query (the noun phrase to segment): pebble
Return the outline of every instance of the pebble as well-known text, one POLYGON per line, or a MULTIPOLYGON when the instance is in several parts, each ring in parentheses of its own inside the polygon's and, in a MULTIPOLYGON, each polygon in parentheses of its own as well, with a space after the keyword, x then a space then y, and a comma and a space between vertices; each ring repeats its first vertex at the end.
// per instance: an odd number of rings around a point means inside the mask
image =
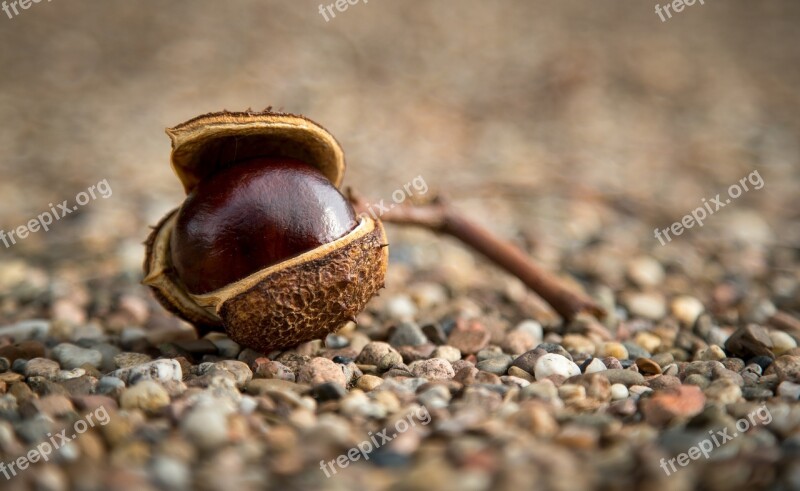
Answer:
POLYGON ((397 353, 391 345, 384 342, 374 341, 367 344, 361 351, 356 359, 356 363, 360 364, 377 366, 383 357, 387 354, 392 352, 397 353))
POLYGON ((642 409, 645 419, 648 423, 657 426, 662 426, 676 419, 686 419, 695 416, 703 410, 706 400, 704 395, 699 387, 688 385, 684 385, 671 389, 658 392, 643 402, 642 409))
POLYGON ((800 400, 800 384, 788 381, 782 381, 778 386, 777 391, 777 395, 781 397, 787 398, 791 400, 800 400))
POLYGON ((51 328, 51 324, 48 320, 40 319, 34 319, 19 322, 15 324, 0 327, 0 337, 8 337, 18 342, 35 339, 40 340, 44 339, 49 333, 51 328))
POLYGON ((52 352, 54 357, 58 360, 62 367, 69 369, 78 368, 86 364, 90 365, 96 368, 100 367, 103 360, 102 355, 98 350, 84 348, 68 343, 62 343, 53 348, 52 352))
POLYGON ((575 363, 561 355, 552 353, 548 353, 539 357, 535 363, 534 372, 536 380, 541 380, 552 375, 556 375, 568 378, 572 376, 581 374, 580 369, 575 363))
POLYGON ((213 406, 202 406, 190 411, 188 415, 182 418, 180 426, 182 432, 187 438, 191 442, 199 448, 206 451, 213 450, 222 445, 228 440, 228 420, 227 416, 224 412, 213 406))
POLYGON ((644 331, 636 334, 634 339, 636 344, 640 346, 644 349, 650 353, 656 352, 661 345, 662 341, 660 337, 654 334, 649 332, 644 331))
POLYGON ((122 352, 114 355, 113 360, 116 367, 121 368, 127 368, 146 363, 152 361, 152 357, 142 353, 122 352))
POLYGON ((780 381, 800 382, 800 356, 786 355, 782 355, 774 360, 772 364, 769 365, 765 372, 765 375, 775 374, 780 381))
POLYGON ((742 398, 742 391, 739 385, 727 378, 721 378, 712 382, 704 391, 705 394, 708 400, 725 405, 736 403, 742 398))
POLYGON ((584 371, 585 374, 601 372, 607 370, 607 368, 599 358, 593 358, 586 367, 584 371))
POLYGON ((477 369, 498 375, 504 375, 513 361, 513 357, 506 355, 490 358, 482 361, 477 364, 477 369))
POLYGON ((304 383, 314 385, 325 383, 334 383, 346 389, 347 383, 345 375, 340 365, 320 356, 312 359, 301 368, 297 376, 298 383, 304 383))
POLYGON ((414 362, 408 367, 414 376, 424 378, 430 380, 447 380, 452 379, 455 375, 452 365, 447 360, 436 358, 426 360, 422 360, 414 362))
POLYGON ((170 403, 170 397, 166 389, 156 382, 152 380, 143 380, 124 390, 120 397, 120 406, 124 409, 140 409, 146 412, 155 412, 166 406, 170 403))
POLYGON ((401 295, 396 295, 388 300, 385 306, 385 310, 388 316, 391 318, 399 320, 413 320, 417 312, 417 307, 411 298, 407 295, 401 295))
POLYGON ((462 323, 460 321, 451 332, 448 338, 448 344, 457 348, 464 354, 474 354, 487 346, 491 338, 490 334, 482 324, 476 321, 462 323))
POLYGON ((777 357, 792 349, 797 348, 797 343, 793 337, 787 333, 782 331, 771 331, 769 334, 773 346, 772 351, 777 357))
POLYGON ((629 396, 629 392, 627 387, 625 385, 617 383, 610 386, 611 400, 616 401, 620 400, 625 399, 629 396))
POLYGON ((690 296, 680 296, 672 300, 670 308, 673 316, 684 325, 690 327, 694 325, 700 315, 704 312, 705 308, 702 302, 697 298, 690 296))
POLYGON ((654 287, 659 285, 663 282, 665 275, 662 265, 654 258, 646 256, 640 256, 630 261, 627 266, 627 276, 633 283, 641 287, 654 287))
POLYGON ((45 347, 38 341, 32 341, 23 341, 14 345, 0 346, 0 357, 4 358, 13 364, 17 360, 27 360, 45 356, 45 347))
POLYGON ((384 383, 384 379, 373 375, 365 374, 358 378, 356 385, 359 389, 369 392, 375 389, 384 383))
POLYGON ((616 342, 606 342, 601 345, 598 351, 598 357, 613 357, 619 360, 623 360, 628 359, 629 356, 628 351, 624 345, 620 343, 616 342))
POLYGON ((644 377, 639 373, 631 370, 623 369, 609 369, 601 373, 607 378, 611 384, 622 384, 626 386, 639 385, 645 384, 644 377))
POLYGON ((636 358, 635 363, 641 373, 645 375, 657 375, 662 373, 662 369, 657 363, 652 360, 648 358, 636 358))
POLYGON ((757 356, 768 356, 774 359, 774 354, 771 349, 773 347, 771 339, 768 332, 762 327, 751 323, 750 325, 737 329, 728 339, 725 344, 725 348, 734 355, 744 359, 748 359, 757 356))
POLYGON ((258 358, 254 363, 255 367, 254 372, 254 376, 259 378, 280 379, 295 382, 296 378, 294 372, 282 363, 264 358, 258 358))
POLYGON ((389 338, 389 344, 394 347, 407 346, 418 346, 423 345, 429 342, 427 338, 418 324, 411 322, 403 322, 396 327, 389 338))
POLYGON ((134 384, 141 380, 152 380, 161 382, 172 381, 181 381, 183 377, 182 368, 178 361, 171 359, 160 359, 130 367, 116 370, 110 374, 129 384, 134 384))
POLYGON ((432 352, 431 357, 434 358, 441 358, 453 363, 461 359, 462 355, 459 349, 453 346, 447 345, 443 345, 438 347, 432 352))
POLYGON ((253 378, 253 374, 249 366, 243 362, 235 360, 224 360, 214 363, 214 369, 227 372, 233 375, 237 387, 242 388, 253 378))
POLYGON ((50 379, 56 378, 60 370, 59 364, 55 361, 44 358, 35 358, 28 361, 25 365, 25 370, 24 372, 26 377, 34 377, 38 376, 50 379))
POLYGON ((647 293, 632 293, 626 300, 626 305, 628 309, 633 316, 654 320, 658 320, 662 318, 666 315, 666 303, 664 297, 659 293, 649 292, 647 293))
POLYGON ((709 361, 720 361, 725 359, 726 355, 720 346, 716 345, 712 345, 707 348, 699 351, 697 356, 700 360, 709 361))

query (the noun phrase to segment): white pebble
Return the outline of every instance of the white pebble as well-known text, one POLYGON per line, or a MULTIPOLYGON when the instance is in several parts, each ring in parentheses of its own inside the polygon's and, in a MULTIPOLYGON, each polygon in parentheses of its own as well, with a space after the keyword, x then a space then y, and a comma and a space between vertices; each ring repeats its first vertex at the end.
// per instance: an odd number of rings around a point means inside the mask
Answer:
POLYGON ((539 380, 552 375, 559 375, 567 378, 580 374, 580 368, 573 362, 561 355, 552 353, 548 353, 538 358, 534 367, 535 378, 539 380))
POLYGON ((599 358, 595 358, 586 366, 585 371, 586 374, 599 372, 607 370, 607 368, 603 362, 599 358))
POLYGON ((610 389, 612 400, 618 400, 627 399, 629 395, 629 392, 626 386, 622 384, 612 384, 610 389))
POLYGON ((769 334, 773 344, 773 352, 779 356, 787 351, 797 347, 797 343, 794 338, 787 333, 782 331, 771 331, 769 334))

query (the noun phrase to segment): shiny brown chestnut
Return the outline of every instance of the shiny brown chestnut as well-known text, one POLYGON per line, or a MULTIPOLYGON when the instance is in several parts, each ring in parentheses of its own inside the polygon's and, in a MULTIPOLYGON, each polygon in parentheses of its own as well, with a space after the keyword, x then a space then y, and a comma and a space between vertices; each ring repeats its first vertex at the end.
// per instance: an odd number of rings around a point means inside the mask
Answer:
POLYGON ((166 131, 173 141, 172 164, 188 195, 180 208, 171 212, 157 225, 146 242, 145 280, 164 307, 197 326, 200 332, 224 329, 231 338, 243 345, 264 352, 290 347, 335 331, 358 314, 383 285, 388 257, 385 232, 381 223, 366 216, 357 217, 347 199, 338 191, 345 169, 344 156, 337 142, 324 128, 301 116, 272 113, 234 113, 224 112, 199 117, 166 131))

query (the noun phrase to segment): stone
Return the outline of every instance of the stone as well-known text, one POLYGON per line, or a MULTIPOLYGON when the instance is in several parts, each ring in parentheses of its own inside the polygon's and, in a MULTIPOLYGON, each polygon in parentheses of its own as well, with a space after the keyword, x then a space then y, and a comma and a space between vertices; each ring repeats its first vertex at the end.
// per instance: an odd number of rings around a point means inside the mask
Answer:
POLYGON ((390 318, 400 320, 411 320, 416 316, 417 308, 412 299, 407 295, 400 294, 402 295, 395 295, 386 302, 385 307, 385 311, 390 318))
POLYGON ((567 378, 580 374, 580 368, 572 361, 560 355, 552 353, 548 353, 539 357, 535 363, 534 372, 536 380, 541 380, 552 375, 558 375, 567 378))
POLYGON ((396 327, 389 338, 389 344, 394 347, 407 346, 418 346, 423 345, 429 342, 419 325, 412 322, 403 322, 396 327))
POLYGON ((685 295, 675 298, 671 303, 670 308, 673 316, 684 325, 690 327, 694 325, 700 315, 704 312, 705 308, 700 300, 694 297, 685 295))
POLYGON ((375 389, 383 384, 384 380, 380 377, 375 376, 366 374, 358 378, 356 385, 359 389, 369 392, 375 389))
POLYGON ((123 391, 120 397, 120 405, 122 409, 140 409, 146 412, 156 412, 169 404, 170 398, 167 390, 154 380, 148 380, 144 379, 123 391))
POLYGON ((261 358, 257 358, 254 362, 254 376, 258 378, 279 379, 295 382, 296 378, 292 370, 283 364, 277 361, 273 361, 263 357, 261 358))
POLYGON ((297 382, 313 385, 331 382, 339 385, 346 389, 347 381, 341 366, 325 358, 317 357, 312 359, 301 368, 297 376, 297 382))
POLYGON ((611 401, 617 401, 622 400, 628 398, 629 394, 628 388, 622 384, 614 384, 610 386, 611 401))
POLYGON ((658 375, 662 373, 662 369, 657 363, 652 360, 648 358, 636 358, 635 363, 641 373, 645 375, 658 375))
POLYGON ((374 341, 367 344, 361 351, 356 359, 356 363, 360 364, 377 366, 383 357, 388 353, 392 352, 397 353, 391 345, 384 342, 374 341))
POLYGON ((710 345, 708 348, 700 350, 698 353, 698 359, 706 361, 720 361, 726 359, 726 355, 720 346, 716 345, 710 345))
POLYGON ((800 399, 800 384, 788 381, 782 381, 778 386, 777 391, 777 395, 781 397, 796 401, 800 399))
POLYGON ((45 378, 52 379, 56 378, 60 370, 59 364, 55 361, 44 358, 35 358, 28 361, 25 366, 25 377, 31 377, 40 376, 45 378))
POLYGON ((653 287, 659 285, 663 282, 665 275, 664 269, 660 263, 654 258, 647 256, 641 256, 631 260, 627 265, 627 276, 632 282, 641 287, 653 287))
POLYGON ((452 379, 455 375, 452 365, 446 360, 437 358, 433 358, 428 360, 422 360, 414 362, 408 367, 414 376, 424 378, 430 380, 447 380, 452 379))
POLYGON ((773 346, 772 341, 766 329, 760 326, 753 324, 740 328, 729 337, 725 344, 725 348, 734 355, 743 359, 748 359, 757 356, 768 356, 775 359, 775 355, 772 351, 773 346))
POLYGON ((736 403, 742 398, 742 391, 740 387, 730 379, 725 378, 721 378, 712 382, 704 391, 705 394, 708 400, 724 405, 736 403))
POLYGON ((669 375, 660 375, 647 381, 647 386, 654 390, 663 390, 676 387, 681 385, 681 381, 678 377, 669 375))
POLYGON ((236 360, 223 360, 215 363, 212 372, 217 370, 226 372, 233 375, 235 383, 238 388, 243 388, 253 377, 252 371, 246 363, 236 360))
POLYGON ((631 370, 623 369, 609 369, 601 373, 607 378, 611 384, 622 384, 627 386, 636 385, 641 385, 645 383, 644 378, 640 373, 631 370))
POLYGON ((226 414, 221 410, 211 405, 198 407, 190 411, 188 415, 182 418, 180 425, 182 433, 186 436, 188 440, 202 450, 213 450, 223 445, 228 439, 228 419, 226 414))
POLYGON ((650 353, 653 353, 661 346, 662 342, 661 338, 654 334, 646 331, 643 331, 636 334, 634 338, 635 343, 650 353))
POLYGON ((448 345, 441 345, 434 350, 431 355, 432 358, 441 358, 453 363, 461 359, 461 353, 459 349, 455 347, 448 345))
POLYGON ((677 419, 684 420, 697 415, 704 409, 706 399, 701 389, 695 386, 684 385, 671 389, 658 392, 643 402, 642 411, 647 422, 655 426, 663 426, 677 419))
POLYGON ((487 346, 492 336, 485 327, 480 322, 474 321, 468 322, 459 322, 451 332, 448 338, 448 344, 457 348, 464 354, 474 354, 487 346))
POLYGON ((172 381, 181 381, 183 377, 182 369, 180 363, 173 359, 160 359, 126 368, 120 368, 109 375, 116 377, 130 385, 135 384, 141 380, 152 380, 161 382, 172 381))
POLYGON ((129 368, 138 365, 150 362, 153 359, 149 355, 141 353, 127 352, 122 352, 114 355, 113 360, 116 367, 121 368, 129 368))
POLYGON ((49 333, 51 328, 51 324, 48 320, 40 319, 32 319, 5 326, 0 327, 0 338, 7 337, 12 339, 19 343, 25 341, 34 339, 41 340, 45 339, 49 333))
POLYGON ((800 356, 786 355, 782 355, 775 359, 768 367, 765 371, 765 375, 775 374, 780 381, 788 381, 800 383, 800 356))
POLYGON ((601 372, 607 370, 607 368, 599 358, 593 358, 588 364, 584 370, 584 373, 588 374, 593 373, 601 372))
POLYGON ((607 342, 602 344, 598 352, 598 357, 613 357, 619 360, 623 360, 628 359, 628 352, 624 345, 620 343, 616 342, 607 342))
POLYGON ((57 359, 62 367, 68 369, 78 368, 86 364, 90 365, 96 368, 100 367, 103 360, 102 355, 98 350, 84 348, 68 343, 62 343, 53 348, 52 352, 53 356, 57 359))
POLYGON ((45 356, 45 350, 44 345, 38 341, 27 340, 13 345, 4 346, 0 347, 0 357, 4 358, 12 364, 17 360, 29 360, 37 357, 42 358, 45 356))
POLYGON ((773 345, 772 351, 777 357, 792 349, 797 347, 797 343, 793 337, 787 333, 782 331, 772 331, 768 333, 773 345))
POLYGON ((666 315, 666 303, 664 297, 660 293, 652 292, 639 292, 631 294, 627 297, 625 303, 632 316, 653 320, 658 320, 662 318, 666 315))
POLYGON ((476 365, 478 369, 484 371, 498 375, 504 375, 513 361, 513 357, 506 355, 487 359, 480 362, 476 365))

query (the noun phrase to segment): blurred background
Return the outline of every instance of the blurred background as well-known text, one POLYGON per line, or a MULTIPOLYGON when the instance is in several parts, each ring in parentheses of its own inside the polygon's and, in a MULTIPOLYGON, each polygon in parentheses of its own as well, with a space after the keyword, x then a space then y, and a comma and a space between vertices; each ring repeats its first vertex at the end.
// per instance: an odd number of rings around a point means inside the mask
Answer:
POLYGON ((4 123, 0 138, 0 227, 9 230, 105 178, 113 189, 113 198, 96 200, 54 225, 49 233, 36 233, 0 254, 2 262, 21 257, 50 269, 88 261, 137 270, 146 229, 182 200, 182 191, 168 164, 170 145, 163 128, 211 111, 273 108, 306 115, 327 127, 343 143, 349 166, 345 184, 378 201, 420 174, 434 192, 443 192, 477 220, 505 236, 527 239, 548 263, 603 236, 616 248, 633 250, 658 246, 651 230, 667 226, 755 169, 767 182, 764 189, 747 193, 733 205, 658 253, 682 253, 689 243, 734 238, 786 246, 799 242, 797 199, 800 145, 800 45, 797 27, 800 5, 794 1, 697 3, 662 23, 651 4, 631 1, 604 2, 560 1, 359 2, 326 22, 316 2, 239 1, 228 4, 206 1, 169 1, 40 2, 11 19, 0 15, 0 117, 4 123))

